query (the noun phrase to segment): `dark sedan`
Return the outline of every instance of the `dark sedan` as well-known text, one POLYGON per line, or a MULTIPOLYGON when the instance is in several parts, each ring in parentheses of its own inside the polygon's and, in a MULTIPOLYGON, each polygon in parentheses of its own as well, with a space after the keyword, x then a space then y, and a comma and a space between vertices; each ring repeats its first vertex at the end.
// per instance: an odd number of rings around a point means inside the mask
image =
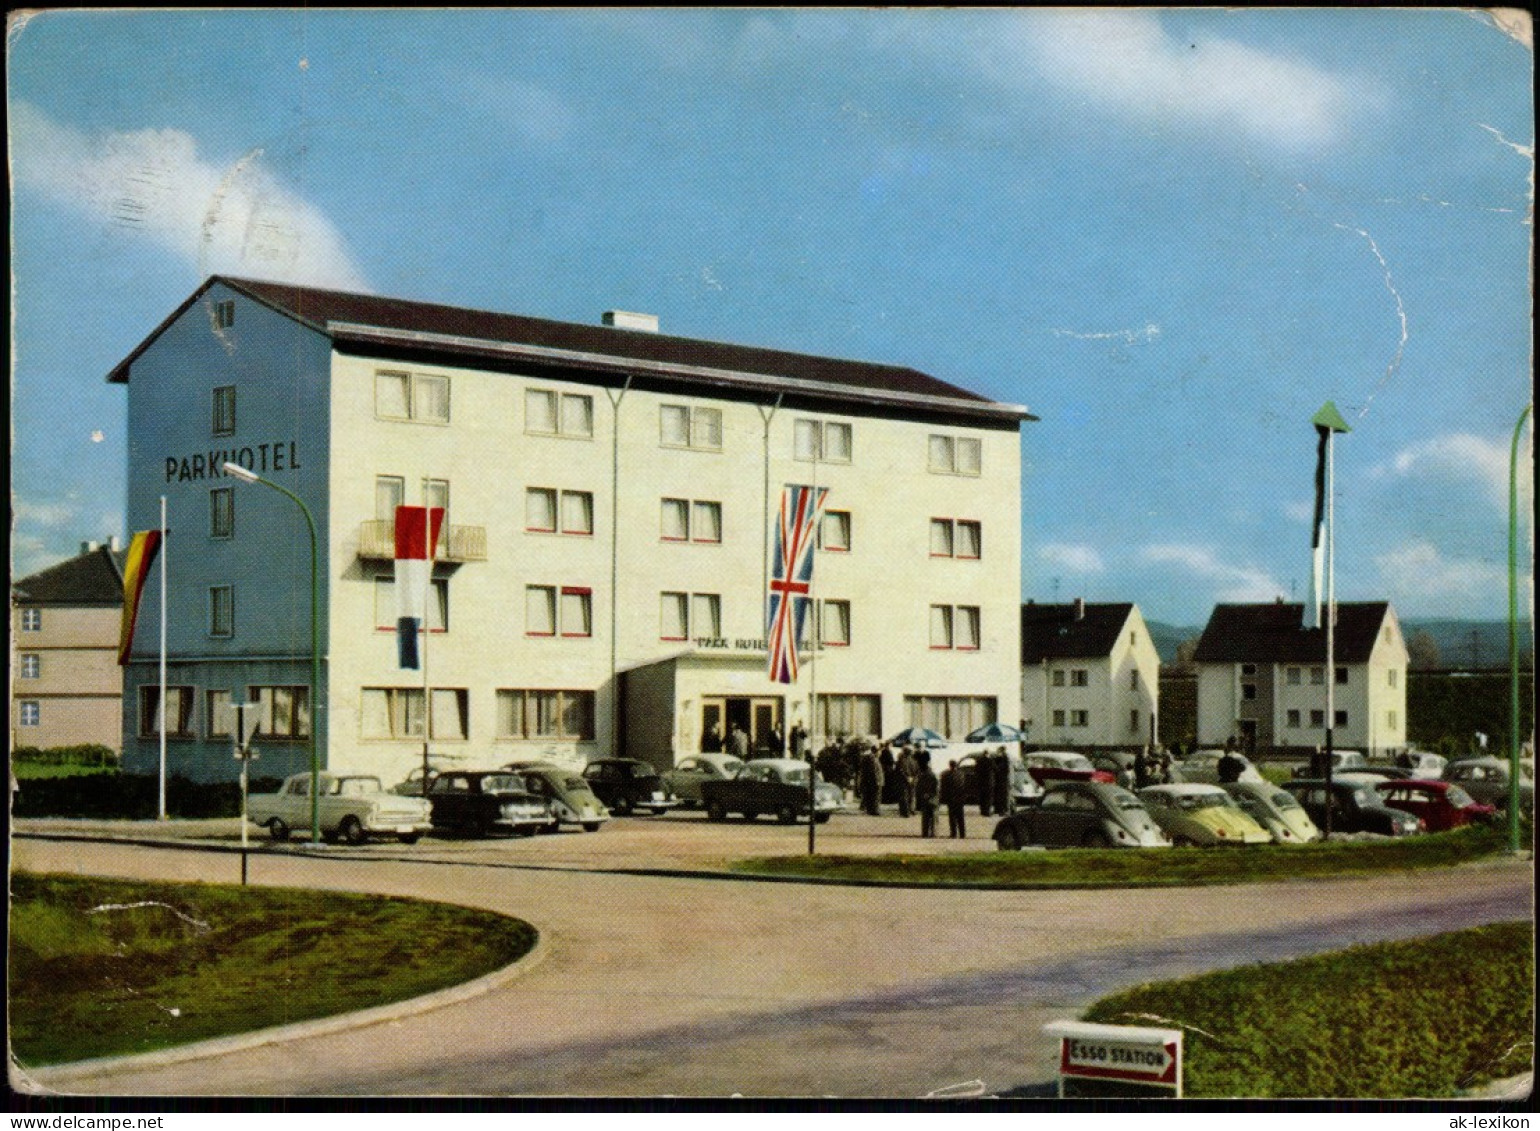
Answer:
POLYGON ((432 809, 431 820, 435 829, 447 829, 474 836, 485 836, 494 831, 508 831, 521 835, 555 830, 557 822, 545 800, 529 792, 523 775, 503 771, 446 771, 434 777, 426 794, 432 809))
POLYGON ((1141 798, 1115 784, 1090 781, 1060 781, 1049 783, 1039 803, 1007 816, 996 825, 992 835, 1001 850, 1014 850, 1030 844, 1051 847, 1169 847, 1170 841, 1156 824, 1141 798))
MULTIPOLYGON (((1339 781, 1334 779, 1331 788, 1331 813, 1330 826, 1332 831, 1346 833, 1366 832, 1389 836, 1411 835, 1424 831, 1423 823, 1417 816, 1384 804, 1375 788, 1365 782, 1339 781)), ((1296 779, 1284 783, 1283 788, 1297 799, 1315 824, 1323 830, 1327 827, 1326 783, 1319 779, 1296 779)))
POLYGON ((603 758, 588 762, 582 773, 592 792, 616 815, 627 815, 639 809, 658 815, 677 806, 680 801, 668 789, 656 768, 648 762, 634 759, 603 758))

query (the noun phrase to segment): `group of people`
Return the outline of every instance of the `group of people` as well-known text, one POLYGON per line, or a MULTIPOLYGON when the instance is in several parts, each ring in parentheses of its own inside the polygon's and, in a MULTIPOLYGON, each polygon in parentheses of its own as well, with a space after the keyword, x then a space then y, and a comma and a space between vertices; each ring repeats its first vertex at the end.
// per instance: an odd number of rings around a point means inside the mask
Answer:
POLYGON ((891 743, 865 750, 861 756, 856 785, 861 811, 871 816, 881 815, 883 802, 896 803, 901 817, 920 816, 922 838, 935 838, 938 807, 946 807, 951 838, 966 837, 966 807, 976 803, 982 816, 1010 814, 1013 807, 1011 758, 1004 747, 977 758, 969 774, 953 759, 939 776, 932 767, 930 752, 919 745, 898 745, 896 754, 891 743))
MULTIPOLYGON (((701 741, 701 753, 724 752, 746 762, 755 753, 752 740, 748 732, 736 722, 729 722, 726 736, 722 735, 717 724, 711 723, 704 730, 701 741)), ((777 722, 765 733, 761 756, 779 758, 788 756, 788 737, 777 722)), ((800 722, 793 726, 789 739, 791 757, 801 760, 805 755, 808 733, 800 722)))

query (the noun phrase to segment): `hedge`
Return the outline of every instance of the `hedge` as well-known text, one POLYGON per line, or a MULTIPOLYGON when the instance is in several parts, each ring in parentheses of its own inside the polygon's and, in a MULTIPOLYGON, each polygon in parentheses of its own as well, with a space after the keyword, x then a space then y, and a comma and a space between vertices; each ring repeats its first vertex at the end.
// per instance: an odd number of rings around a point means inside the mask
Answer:
MULTIPOLYGON (((159 805, 159 779, 156 775, 116 774, 25 780, 14 798, 13 815, 17 817, 65 817, 148 820, 157 817, 159 805)), ((178 774, 166 780, 167 815, 185 818, 237 817, 240 812, 240 790, 238 782, 199 783, 178 774)), ((275 791, 282 784, 277 778, 252 778, 249 792, 275 791)))

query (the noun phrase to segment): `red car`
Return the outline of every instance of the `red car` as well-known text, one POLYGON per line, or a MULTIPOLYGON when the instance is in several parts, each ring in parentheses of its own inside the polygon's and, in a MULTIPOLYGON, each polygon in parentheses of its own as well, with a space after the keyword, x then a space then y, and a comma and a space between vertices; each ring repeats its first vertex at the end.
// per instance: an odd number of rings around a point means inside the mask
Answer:
POLYGON ((1429 832, 1445 831, 1473 823, 1492 821, 1496 815, 1495 807, 1477 802, 1460 786, 1450 782, 1431 780, 1387 780, 1375 786, 1386 806, 1409 812, 1419 817, 1429 832))

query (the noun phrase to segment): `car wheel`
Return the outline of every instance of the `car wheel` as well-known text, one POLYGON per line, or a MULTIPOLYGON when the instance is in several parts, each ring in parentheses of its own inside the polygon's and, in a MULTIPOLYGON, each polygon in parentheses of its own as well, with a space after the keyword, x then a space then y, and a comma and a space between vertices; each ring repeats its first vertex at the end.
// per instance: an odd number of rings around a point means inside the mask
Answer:
POLYGON ((337 834, 342 842, 351 845, 362 844, 366 838, 365 830, 357 817, 349 815, 342 820, 338 827, 337 834))
POLYGON ((421 835, 420 833, 407 833, 398 835, 401 843, 409 845, 417 843, 421 835))
POLYGON ((758 810, 745 810, 742 815, 746 821, 753 821, 757 819, 759 815, 758 810))
POLYGON ((612 811, 615 815, 622 816, 630 815, 633 809, 633 803, 629 798, 621 797, 616 800, 611 807, 612 811))
POLYGON ((1091 831, 1086 834, 1082 841, 1083 847, 1090 848, 1111 848, 1111 842, 1104 832, 1098 831, 1091 831))
POLYGON ((998 830, 995 837, 998 848, 1003 851, 1018 851, 1021 847, 1021 841, 1019 833, 1013 826, 1005 825, 998 830))
POLYGON ((777 811, 777 818, 781 824, 791 824, 796 822, 797 816, 795 808, 789 805, 783 805, 777 811))
POLYGON ((718 800, 712 800, 706 803, 706 813, 709 820, 714 821, 725 821, 727 817, 727 812, 724 804, 718 800))
POLYGON ((280 842, 289 840, 291 832, 289 827, 284 821, 277 819, 273 819, 268 826, 268 830, 272 840, 280 842))
POLYGON ((1195 847, 1195 843, 1191 838, 1181 835, 1177 835, 1172 838, 1173 846, 1178 848, 1195 847))
POLYGON ((585 832, 597 832, 601 826, 601 822, 585 822, 582 826, 585 832))
POLYGON ((814 818, 815 822, 819 824, 825 824, 830 820, 831 814, 827 813, 819 813, 814 818))

